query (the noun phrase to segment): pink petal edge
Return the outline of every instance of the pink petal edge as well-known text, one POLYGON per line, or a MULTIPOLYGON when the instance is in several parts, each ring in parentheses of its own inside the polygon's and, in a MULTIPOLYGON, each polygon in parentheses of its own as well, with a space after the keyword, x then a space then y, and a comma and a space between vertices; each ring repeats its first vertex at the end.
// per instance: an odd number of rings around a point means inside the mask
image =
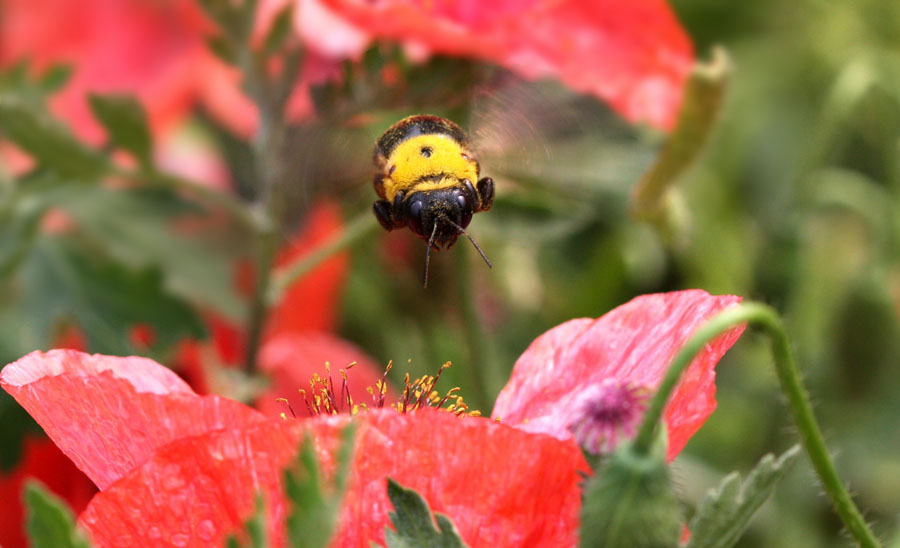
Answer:
POLYGON ((216 396, 198 396, 177 375, 153 361, 145 358, 90 355, 72 350, 53 350, 46 353, 34 352, 7 366, 0 373, 0 385, 19 402, 72 461, 102 490, 143 462, 159 447, 174 440, 223 428, 251 424, 264 419, 263 415, 241 403, 216 396))

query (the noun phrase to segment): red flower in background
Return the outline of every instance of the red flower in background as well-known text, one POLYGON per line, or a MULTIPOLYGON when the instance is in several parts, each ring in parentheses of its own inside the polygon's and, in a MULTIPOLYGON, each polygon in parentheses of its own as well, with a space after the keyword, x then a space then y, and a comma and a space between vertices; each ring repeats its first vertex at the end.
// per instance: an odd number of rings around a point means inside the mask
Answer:
MULTIPOLYGON (((368 546, 369 540, 382 540, 390 506, 385 491, 386 475, 421 492, 433 509, 451 517, 469 546, 572 546, 576 542, 580 504, 579 475, 588 469, 578 448, 565 431, 574 418, 567 408, 548 413, 552 406, 577 408, 579 395, 613 380, 654 385, 667 360, 703 320, 738 301, 737 297, 715 297, 698 290, 640 297, 597 320, 574 320, 539 337, 518 362, 513 378, 496 405, 508 418, 501 422, 426 409, 403 415, 387 409, 356 416, 322 416, 298 420, 270 420, 257 411, 217 396, 198 396, 170 371, 146 359, 91 356, 74 351, 35 352, 2 369, 0 384, 40 422, 50 437, 102 488, 78 519, 99 546, 152 546, 195 542, 218 543, 253 513, 255 493, 261 489, 267 494, 271 540, 275 546, 283 545, 282 525, 288 508, 280 488, 281 469, 294 458, 304 431, 310 431, 326 472, 333 469, 339 428, 352 421, 358 425, 348 490, 341 510, 335 546, 368 546), (532 432, 528 416, 550 435, 532 432)), ((720 338, 697 358, 671 405, 666 422, 674 440, 694 432, 697 412, 709 414, 712 366, 740 334, 740 328, 720 338)))
POLYGON ((87 107, 86 94, 90 92, 122 92, 136 94, 147 110, 152 126, 158 131, 182 119, 196 103, 200 102, 224 123, 236 131, 247 135, 255 125, 256 113, 252 103, 241 94, 238 87, 239 76, 213 56, 206 47, 204 37, 212 27, 194 0, 164 0, 149 2, 130 0, 34 0, 28 1, 0 0, 0 66, 24 58, 31 60, 39 69, 56 62, 71 63, 75 71, 70 82, 52 101, 53 110, 65 120, 83 137, 96 141, 102 133, 87 107))
POLYGON ((478 0, 387 0, 376 2, 361 0, 321 0, 324 4, 364 32, 421 46, 430 52, 483 59, 502 65, 528 78, 556 78, 575 90, 593 94, 603 99, 629 120, 644 122, 669 130, 674 126, 681 101, 684 83, 693 62, 692 44, 664 0, 596 0, 589 2, 578 0, 509 0, 489 2, 478 0))

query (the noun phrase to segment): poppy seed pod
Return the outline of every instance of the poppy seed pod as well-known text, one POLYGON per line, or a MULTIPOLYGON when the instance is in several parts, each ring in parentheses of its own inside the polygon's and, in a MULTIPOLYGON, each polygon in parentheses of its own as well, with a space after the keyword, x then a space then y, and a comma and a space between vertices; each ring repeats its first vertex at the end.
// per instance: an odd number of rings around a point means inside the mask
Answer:
POLYGON ((661 435, 647 454, 638 454, 631 443, 623 444, 611 457, 599 473, 585 484, 581 523, 580 546, 584 548, 602 547, 607 548, 661 548, 677 546, 681 532, 682 516, 665 457, 665 435, 661 435))

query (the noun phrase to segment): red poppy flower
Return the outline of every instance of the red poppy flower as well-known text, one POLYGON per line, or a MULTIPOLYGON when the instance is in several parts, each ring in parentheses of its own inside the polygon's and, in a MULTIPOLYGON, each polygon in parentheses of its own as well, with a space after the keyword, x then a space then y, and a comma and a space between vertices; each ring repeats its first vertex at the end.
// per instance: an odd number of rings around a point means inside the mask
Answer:
POLYGON ((664 129, 673 128, 681 101, 683 85, 693 62, 692 44, 664 0, 610 0, 578 1, 514 0, 487 2, 476 0, 388 0, 377 2, 361 0, 322 0, 324 4, 365 32, 422 46, 431 52, 474 57, 495 62, 532 79, 546 77, 557 78, 575 90, 594 94, 603 99, 629 120, 646 122, 664 129))
POLYGON ((576 444, 526 432, 485 419, 463 418, 428 408, 405 416, 392 410, 376 410, 360 416, 320 417, 304 420, 266 420, 252 409, 216 396, 198 396, 167 369, 145 359, 91 356, 73 351, 34 352, 2 370, 0 382, 44 427, 53 439, 102 488, 79 518, 98 546, 160 546, 194 542, 219 543, 252 513, 255 493, 262 489, 269 502, 273 546, 283 545, 281 529, 287 505, 280 492, 281 470, 295 455, 305 429, 312 433, 326 472, 332 468, 339 428, 351 421, 357 422, 354 460, 334 546, 368 546, 369 539, 382 540, 389 508, 383 479, 388 475, 421 492, 434 510, 449 514, 471 546, 571 546, 575 541, 580 500, 578 472, 587 470, 576 444))
MULTIPOLYGON (((700 289, 641 296, 597 319, 576 319, 557 326, 536 339, 516 362, 510 381, 498 396, 493 412, 494 417, 529 431, 547 433, 562 439, 571 438, 570 426, 579 418, 587 398, 607 398, 613 404, 628 405, 635 392, 652 393, 659 384, 674 356, 696 329, 721 310, 740 302, 741 298, 736 296, 712 296, 700 289)), ((743 327, 730 330, 708 345, 687 370, 671 398, 665 412, 669 441, 667 456, 672 460, 715 408, 715 364, 742 334, 743 327)), ((619 426, 634 427, 640 418, 638 414, 619 426)))
MULTIPOLYGON (((282 528, 287 504, 280 491, 280 471, 295 455, 304 431, 310 431, 327 475, 333 470, 338 429, 352 420, 358 426, 347 494, 340 515, 335 546, 368 546, 369 540, 382 540, 390 507, 385 490, 386 475, 421 492, 433 510, 449 515, 469 546, 573 546, 576 541, 580 504, 579 479, 587 469, 579 448, 565 431, 577 417, 550 409, 551 405, 579 407, 585 398, 577 394, 617 381, 655 386, 664 362, 704 319, 739 300, 735 297, 713 297, 699 290, 641 297, 597 320, 574 320, 539 337, 518 363, 513 378, 496 406, 506 414, 502 422, 424 409, 406 415, 381 409, 357 416, 323 416, 299 420, 272 420, 251 409, 215 396, 198 396, 168 370, 146 359, 90 356, 74 351, 35 352, 2 369, 0 384, 32 414, 54 440, 101 488, 79 520, 99 546, 154 546, 196 542, 219 543, 252 513, 257 490, 266 493, 273 545, 283 545, 282 528), (532 421, 553 435, 532 432, 532 421)), ((738 336, 738 329, 717 341, 692 365, 666 415, 670 432, 679 432, 683 420, 691 424, 698 412, 708 413, 712 365, 738 336)))

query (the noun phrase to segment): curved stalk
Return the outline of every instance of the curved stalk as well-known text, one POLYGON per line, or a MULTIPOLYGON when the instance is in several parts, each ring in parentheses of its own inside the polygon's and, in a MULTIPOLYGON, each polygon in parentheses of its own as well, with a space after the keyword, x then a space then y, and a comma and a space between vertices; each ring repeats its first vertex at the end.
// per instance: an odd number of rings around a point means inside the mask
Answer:
POLYGON ((787 398, 804 447, 825 490, 841 519, 860 547, 873 548, 880 546, 840 479, 826 447, 823 436, 814 416, 808 393, 802 385, 788 336, 782 321, 773 308, 757 303, 744 303, 721 312, 696 331, 675 357, 649 407, 634 442, 635 452, 645 454, 649 451, 655 431, 661 419, 664 408, 680 378, 698 352, 704 348, 708 342, 729 329, 744 324, 752 324, 762 329, 772 340, 775 369, 783 391, 787 398))

